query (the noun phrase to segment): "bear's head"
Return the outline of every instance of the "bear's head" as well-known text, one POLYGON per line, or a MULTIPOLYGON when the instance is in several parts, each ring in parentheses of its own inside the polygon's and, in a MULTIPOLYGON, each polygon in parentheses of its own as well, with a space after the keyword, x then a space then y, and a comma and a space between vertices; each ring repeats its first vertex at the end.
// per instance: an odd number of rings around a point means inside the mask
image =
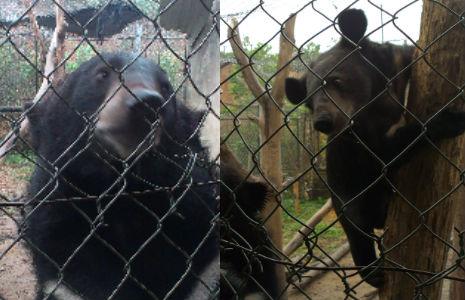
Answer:
POLYGON ((75 153, 89 146, 95 151, 103 151, 121 159, 130 159, 159 146, 163 139, 169 138, 174 143, 182 144, 195 135, 195 128, 200 121, 200 113, 184 113, 188 109, 176 99, 174 91, 164 71, 157 65, 145 58, 129 53, 103 53, 82 64, 54 91, 48 91, 49 95, 37 103, 27 106, 27 117, 32 129, 32 146, 49 161, 54 161, 66 152, 75 153), (188 122, 195 125, 187 127, 188 122))
POLYGON ((294 104, 305 104, 312 112, 315 129, 329 135, 333 135, 350 126, 361 127, 372 126, 366 123, 373 110, 381 111, 385 114, 386 120, 377 121, 379 125, 387 128, 398 120, 402 111, 403 95, 409 75, 408 65, 411 61, 412 47, 395 46, 388 43, 380 44, 370 41, 365 35, 367 27, 367 20, 363 11, 355 9, 349 9, 342 12, 337 19, 342 36, 340 41, 328 51, 320 55, 313 61, 308 64, 309 70, 300 78, 286 78, 285 88, 288 100, 294 104))

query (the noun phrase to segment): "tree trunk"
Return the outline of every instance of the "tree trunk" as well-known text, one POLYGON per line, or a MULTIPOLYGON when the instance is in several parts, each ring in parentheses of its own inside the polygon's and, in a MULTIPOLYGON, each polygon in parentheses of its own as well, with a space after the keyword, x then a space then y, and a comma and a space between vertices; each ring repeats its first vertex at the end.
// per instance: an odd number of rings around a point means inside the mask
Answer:
MULTIPOLYGON (((454 212, 458 201, 463 201, 463 192, 457 188, 460 184, 460 171, 429 145, 419 153, 398 173, 396 185, 403 197, 396 197, 391 204, 388 215, 385 239, 385 256, 388 260, 385 266, 411 269, 437 273, 445 269, 448 246, 442 241, 449 241, 454 218, 454 212)), ((408 103, 408 109, 417 116, 424 117, 438 111, 446 103, 460 95, 460 86, 463 86, 465 78, 465 31, 463 25, 458 23, 465 7, 465 2, 461 0, 444 0, 440 3, 427 1, 423 5, 421 36, 418 44, 422 49, 415 49, 414 58, 423 57, 414 65, 411 82, 411 88, 408 103), (447 80, 438 74, 445 76, 447 80)), ((437 277, 422 275, 414 272, 386 271, 386 282, 380 291, 380 299, 424 299, 440 299, 440 294, 443 274, 437 277)), ((462 166, 464 160, 463 137, 441 141, 436 145, 454 164, 462 166)))
MULTIPOLYGON (((262 216, 269 231, 271 238, 277 249, 281 250, 283 246, 282 231, 282 211, 280 201, 280 193, 282 189, 283 175, 281 169, 281 137, 284 120, 282 110, 284 104, 285 88, 285 79, 289 76, 290 62, 294 48, 294 30, 296 15, 292 15, 284 23, 280 38, 280 46, 277 66, 272 89, 268 85, 264 87, 252 69, 252 60, 246 55, 240 39, 239 31, 237 21, 233 18, 228 34, 233 51, 238 63, 242 68, 242 74, 249 88, 256 99, 260 106, 261 112, 260 116, 257 121, 260 129, 260 142, 263 146, 260 150, 261 157, 260 166, 261 171, 265 180, 272 186, 276 193, 275 201, 269 201, 262 212, 262 216)), ((277 264, 277 274, 280 284, 279 290, 284 291, 280 298, 285 300, 285 274, 283 264, 277 264)))
MULTIPOLYGON (((461 247, 463 247, 465 228, 465 202, 462 198, 457 204, 456 208, 455 221, 455 227, 458 231, 457 233, 454 229, 453 236, 453 244, 455 249, 460 250, 461 247)), ((452 281, 450 287, 450 295, 449 299, 465 299, 465 282, 457 281, 452 281)), ((465 264, 463 261, 459 264, 462 266, 450 275, 461 278, 465 278, 465 264)), ((456 252, 453 252, 451 262, 456 262, 459 258, 456 252)), ((463 253, 458 254, 463 256, 463 253)))

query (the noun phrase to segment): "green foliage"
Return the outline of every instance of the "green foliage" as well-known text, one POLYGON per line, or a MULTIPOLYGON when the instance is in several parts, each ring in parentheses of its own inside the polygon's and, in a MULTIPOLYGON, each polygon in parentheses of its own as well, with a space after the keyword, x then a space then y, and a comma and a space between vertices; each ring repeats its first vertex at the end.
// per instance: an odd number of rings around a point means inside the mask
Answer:
POLYGON ((159 64, 161 68, 167 72, 169 80, 175 89, 181 83, 182 75, 181 70, 182 72, 182 62, 174 55, 169 51, 164 51, 159 54, 159 64))
MULTIPOLYGON (((234 99, 234 105, 229 105, 227 108, 223 106, 221 112, 223 119, 221 131, 223 138, 235 129, 235 133, 228 139, 228 145, 245 166, 249 169, 253 167, 253 162, 251 159, 251 153, 244 142, 254 151, 259 148, 259 131, 258 127, 254 122, 243 120, 233 126, 231 119, 235 117, 243 119, 252 116, 258 116, 259 107, 244 80, 238 65, 235 65, 233 71, 229 76, 234 75, 228 80, 230 83, 230 88, 229 93, 233 95, 234 99)), ((258 75, 260 81, 266 88, 271 89, 274 82, 278 59, 278 55, 273 50, 271 45, 258 43, 256 46, 252 45, 248 37, 244 37, 242 42, 245 52, 252 62, 253 69, 258 75)), ((294 177, 300 170, 300 156, 305 154, 300 145, 295 141, 295 137, 285 128, 282 135, 282 149, 283 169, 284 173, 294 177)), ((304 134, 304 115, 308 113, 308 109, 303 106, 297 108, 288 101, 284 101, 284 112, 288 113, 289 127, 296 136, 300 137, 304 134)), ((302 60, 308 62, 315 58, 319 53, 320 46, 310 42, 302 47, 300 56, 302 60)), ((303 73, 305 68, 300 59, 296 58, 292 63, 291 68, 293 72, 303 73)), ((222 61, 234 61, 234 54, 230 52, 220 52, 222 61)))
MULTIPOLYGON (((259 43, 255 47, 251 43, 249 37, 245 36, 243 40, 243 46, 247 55, 253 62, 253 69, 257 74, 259 79, 262 84, 268 84, 268 88, 271 88, 273 84, 278 60, 278 54, 272 52, 272 45, 259 43)), ((238 112, 240 108, 250 103, 253 97, 243 78, 238 65, 235 65, 234 70, 231 74, 236 74, 230 79, 231 85, 230 93, 234 95, 236 107, 230 107, 232 112, 238 112)), ((292 65, 293 68, 303 73, 305 70, 305 65, 302 64, 302 61, 308 63, 319 55, 320 45, 310 42, 301 48, 300 59, 295 59, 292 65)), ((293 112, 293 117, 298 117, 307 112, 302 106, 293 112)), ((234 59, 233 53, 221 52, 221 58, 224 60, 229 60, 234 59)), ((285 101, 284 111, 290 111, 294 109, 294 105, 290 104, 289 101, 285 101)))
MULTIPOLYGON (((259 129, 257 125, 253 122, 244 120, 238 124, 238 128, 240 135, 236 130, 228 140, 228 146, 231 150, 241 162, 244 167, 248 170, 251 170, 256 164, 253 160, 251 151, 253 152, 258 149, 259 145, 259 129)), ((232 126, 232 122, 228 120, 229 121, 222 121, 221 132, 222 136, 229 133, 233 131, 234 127, 232 126)), ((260 158, 259 153, 256 156, 256 161, 258 164, 260 158)))
MULTIPOLYGON (((278 55, 272 52, 272 45, 259 43, 255 46, 252 45, 248 37, 244 37, 243 44, 244 49, 248 57, 254 62, 253 69, 257 74, 260 81, 263 85, 272 78, 276 70, 278 59, 278 55)), ((249 89, 243 79, 242 74, 238 73, 231 78, 231 88, 230 93, 234 94, 236 101, 249 101, 252 97, 249 89)), ((236 64, 233 73, 236 73, 241 68, 237 65, 236 64)), ((223 57, 228 57, 228 54, 223 54, 223 57)), ((267 84, 272 85, 273 80, 267 84)))
POLYGON ((13 176, 20 180, 28 180, 31 174, 34 167, 34 162, 35 157, 32 151, 24 151, 20 153, 12 153, 7 156, 5 161, 5 165, 15 170, 13 176))
MULTIPOLYGON (((21 105, 21 100, 32 98, 35 93, 35 77, 36 73, 34 69, 13 47, 10 43, 4 43, 0 48, 0 105, 9 106, 21 105)), ((25 47, 19 51, 21 51, 30 59, 34 57, 33 47, 25 47)))
MULTIPOLYGON (((79 67, 82 63, 90 59, 96 55, 94 51, 90 45, 86 44, 87 45, 83 45, 79 46, 73 55, 70 60, 68 60, 65 67, 67 72, 69 73, 73 71, 79 67)), ((65 55, 67 56, 70 54, 68 53, 65 55)))
POLYGON ((318 45, 312 42, 310 42, 306 44, 301 48, 301 54, 300 56, 301 60, 307 64, 311 61, 315 59, 320 53, 320 45, 318 45))
POLYGON ((33 151, 24 151, 20 153, 13 153, 7 156, 5 160, 5 164, 8 165, 22 166, 30 164, 32 164, 32 159, 33 161, 35 156, 34 156, 32 152, 33 151))

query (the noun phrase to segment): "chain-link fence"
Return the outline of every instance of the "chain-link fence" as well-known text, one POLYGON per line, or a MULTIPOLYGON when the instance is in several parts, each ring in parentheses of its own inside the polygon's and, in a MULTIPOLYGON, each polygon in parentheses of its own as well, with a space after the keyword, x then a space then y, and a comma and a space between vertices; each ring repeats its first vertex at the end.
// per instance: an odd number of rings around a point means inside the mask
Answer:
POLYGON ((25 0, 16 2, 0 1, 0 151, 0 299, 217 299, 219 292, 219 234, 217 226, 219 185, 217 160, 219 144, 219 91, 219 63, 203 64, 212 52, 218 52, 219 30, 219 0, 185 1, 154 1, 150 0, 110 1, 25 0))
POLYGON ((463 1, 281 1, 223 1, 220 46, 222 68, 221 125, 221 299, 462 299, 465 295, 463 264, 464 197, 463 192, 463 144, 464 118, 463 105, 465 38, 463 1), (322 188, 328 194, 305 193, 322 188))
POLYGON ((0 299, 464 299, 463 231, 465 227, 463 184, 465 114, 463 110, 465 38, 463 1, 301 1, 223 1, 211 0, 117 0, 107 1, 27 0, 15 2, 0 0, 0 283, 0 299), (221 167, 218 159, 221 126, 221 167))

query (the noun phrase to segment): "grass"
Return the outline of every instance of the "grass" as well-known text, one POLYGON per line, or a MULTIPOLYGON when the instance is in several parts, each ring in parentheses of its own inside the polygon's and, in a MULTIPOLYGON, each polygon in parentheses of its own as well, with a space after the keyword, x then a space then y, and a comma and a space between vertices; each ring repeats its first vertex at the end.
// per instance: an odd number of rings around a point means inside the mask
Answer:
POLYGON ((29 152, 13 152, 8 155, 5 160, 5 164, 0 167, 0 194, 3 199, 7 199, 11 200, 19 196, 23 191, 26 184, 29 180, 31 174, 34 167, 33 158, 33 154, 29 152))
MULTIPOLYGON (((283 232, 284 244, 287 244, 299 230, 305 222, 309 219, 326 203, 327 199, 321 198, 313 200, 301 200, 299 213, 296 213, 295 208, 295 200, 293 196, 285 193, 283 198, 283 205, 286 211, 283 211, 283 232), (296 221, 297 218, 300 222, 296 221)), ((331 253, 336 249, 344 242, 345 236, 343 229, 339 223, 331 224, 337 219, 333 210, 316 226, 315 231, 309 235, 313 243, 315 242, 327 252, 331 253)), ((302 255, 306 253, 307 249, 305 245, 302 245, 293 255, 302 255)), ((314 254, 318 255, 321 251, 316 248, 314 250, 314 254)))
POLYGON ((22 152, 20 153, 13 153, 7 156, 5 161, 5 165, 12 169, 12 173, 9 174, 10 176, 13 175, 20 180, 29 180, 30 175, 34 167, 34 162, 33 164, 34 156, 31 152, 22 152))

